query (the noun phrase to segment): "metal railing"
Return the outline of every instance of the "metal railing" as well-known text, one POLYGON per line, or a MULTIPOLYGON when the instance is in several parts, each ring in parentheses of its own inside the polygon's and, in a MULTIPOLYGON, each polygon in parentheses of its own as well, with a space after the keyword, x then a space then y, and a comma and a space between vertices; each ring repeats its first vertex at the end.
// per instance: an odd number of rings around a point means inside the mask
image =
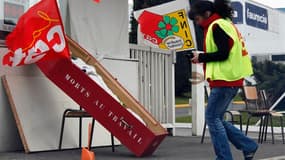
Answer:
POLYGON ((175 90, 174 73, 175 55, 175 51, 170 51, 130 44, 130 58, 138 60, 139 88, 139 100, 146 108, 157 120, 163 124, 174 124, 175 120, 175 90))

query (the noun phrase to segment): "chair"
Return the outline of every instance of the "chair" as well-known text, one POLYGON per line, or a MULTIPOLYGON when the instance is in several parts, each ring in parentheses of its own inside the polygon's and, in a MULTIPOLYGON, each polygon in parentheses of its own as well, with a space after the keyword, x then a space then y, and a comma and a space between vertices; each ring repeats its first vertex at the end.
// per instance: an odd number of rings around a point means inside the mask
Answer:
MULTIPOLYGON (((248 129, 250 121, 252 117, 256 117, 259 118, 260 122, 258 137, 258 142, 261 143, 262 143, 262 138, 261 138, 263 127, 266 121, 267 122, 268 122, 270 113, 269 111, 264 109, 260 107, 258 93, 256 87, 257 86, 244 86, 243 89, 244 96, 244 100, 246 105, 246 109, 245 110, 241 110, 241 112, 246 112, 248 115, 245 134, 246 136, 248 133, 248 129)), ((272 120, 271 118, 271 130, 273 131, 273 127, 272 120)), ((274 138, 273 133, 272 131, 272 141, 274 144, 274 138)))
MULTIPOLYGON (((234 117, 237 116, 239 117, 239 123, 241 132, 242 130, 242 116, 240 112, 239 111, 227 110, 225 114, 228 114, 229 115, 231 120, 228 122, 234 123, 238 122, 234 120, 234 117)), ((204 140, 206 129, 206 122, 205 120, 201 139, 201 145, 204 141, 204 140)), ((206 86, 204 86, 206 98, 207 100, 210 94, 210 88, 206 86)))
MULTIPOLYGON (((62 146, 63 134, 65 123, 65 119, 68 118, 79 118, 79 148, 82 148, 82 118, 92 118, 91 136, 90 139, 88 148, 89 147, 90 149, 92 145, 93 135, 94 127, 95 123, 95 119, 88 113, 85 110, 84 111, 80 105, 80 109, 66 109, 63 114, 62 121, 60 136, 59 145, 59 150, 61 150, 62 146)), ((112 152, 116 151, 115 150, 114 140, 114 136, 111 134, 112 152)))
POLYGON ((274 143, 274 137, 273 122, 272 117, 280 117, 281 128, 282 132, 282 139, 284 144, 283 124, 283 121, 282 114, 277 114, 276 112, 272 111, 269 110, 268 100, 264 89, 259 92, 257 91, 256 86, 244 86, 243 89, 244 95, 244 99, 246 106, 246 110, 241 110, 241 112, 246 112, 248 115, 245 134, 247 135, 248 131, 248 127, 251 119, 252 117, 256 117, 259 118, 260 123, 259 127, 258 140, 259 143, 263 143, 263 141, 266 141, 267 132, 269 120, 270 120, 271 129, 272 141, 273 145, 274 143), (260 95, 257 94, 259 93, 260 95))
MULTIPOLYGON (((284 135, 283 117, 283 114, 278 112, 276 112, 272 110, 270 110, 270 106, 267 94, 266 94, 265 90, 261 90, 260 92, 264 107, 265 105, 268 110, 269 108, 271 120, 273 116, 274 117, 275 117, 279 118, 281 127, 281 132, 282 140, 283 144, 285 144, 284 135)), ((263 133, 261 137, 263 138, 264 135, 264 141, 266 141, 267 130, 268 126, 268 121, 267 121, 264 128, 265 128, 265 132, 264 133, 264 129, 262 133, 263 133)))

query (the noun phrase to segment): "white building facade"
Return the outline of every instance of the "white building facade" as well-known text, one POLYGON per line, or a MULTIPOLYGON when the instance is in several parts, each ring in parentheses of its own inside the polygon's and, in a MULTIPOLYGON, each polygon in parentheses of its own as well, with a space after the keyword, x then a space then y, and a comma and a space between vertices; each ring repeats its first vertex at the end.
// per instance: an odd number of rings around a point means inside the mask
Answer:
POLYGON ((240 31, 245 40, 246 45, 250 55, 255 56, 260 56, 262 55, 267 57, 267 59, 271 60, 271 57, 281 57, 285 56, 285 31, 284 29, 285 25, 284 21, 285 15, 284 13, 276 9, 271 8, 255 2, 256 1, 244 0, 240 0, 238 1, 233 1, 232 6, 234 9, 234 18, 233 20, 236 25, 240 31))

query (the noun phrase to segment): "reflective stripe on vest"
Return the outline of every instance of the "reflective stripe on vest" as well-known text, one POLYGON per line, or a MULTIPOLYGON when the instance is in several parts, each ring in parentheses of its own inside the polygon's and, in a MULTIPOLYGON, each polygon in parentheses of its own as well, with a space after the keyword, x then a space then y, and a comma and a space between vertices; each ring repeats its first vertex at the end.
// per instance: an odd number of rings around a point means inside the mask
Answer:
POLYGON ((216 20, 209 26, 208 31, 206 35, 205 41, 206 53, 210 54, 214 52, 218 51, 218 49, 214 41, 213 32, 213 27, 216 23, 233 41, 233 45, 230 51, 228 59, 224 61, 210 62, 206 63, 206 73, 205 75, 206 79, 214 80, 235 81, 248 76, 252 75, 253 73, 250 57, 249 56, 244 45, 244 42, 241 35, 237 29, 233 24, 232 22, 221 18, 221 19, 216 20))

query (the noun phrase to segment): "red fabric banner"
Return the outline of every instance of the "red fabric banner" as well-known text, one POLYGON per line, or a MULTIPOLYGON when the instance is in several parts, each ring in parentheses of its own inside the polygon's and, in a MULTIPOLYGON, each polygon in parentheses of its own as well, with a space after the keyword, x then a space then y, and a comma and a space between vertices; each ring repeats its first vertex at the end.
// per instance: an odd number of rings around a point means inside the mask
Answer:
POLYGON ((66 42, 65 35, 59 11, 56 0, 42 0, 36 4, 21 16, 14 30, 7 36, 6 40, 6 44, 9 48, 9 52, 4 55, 2 62, 3 66, 17 66, 34 63, 38 61, 51 60, 58 57, 69 58, 70 56, 68 47, 66 42))
POLYGON ((93 0, 94 2, 99 3, 101 1, 99 0, 93 0))

